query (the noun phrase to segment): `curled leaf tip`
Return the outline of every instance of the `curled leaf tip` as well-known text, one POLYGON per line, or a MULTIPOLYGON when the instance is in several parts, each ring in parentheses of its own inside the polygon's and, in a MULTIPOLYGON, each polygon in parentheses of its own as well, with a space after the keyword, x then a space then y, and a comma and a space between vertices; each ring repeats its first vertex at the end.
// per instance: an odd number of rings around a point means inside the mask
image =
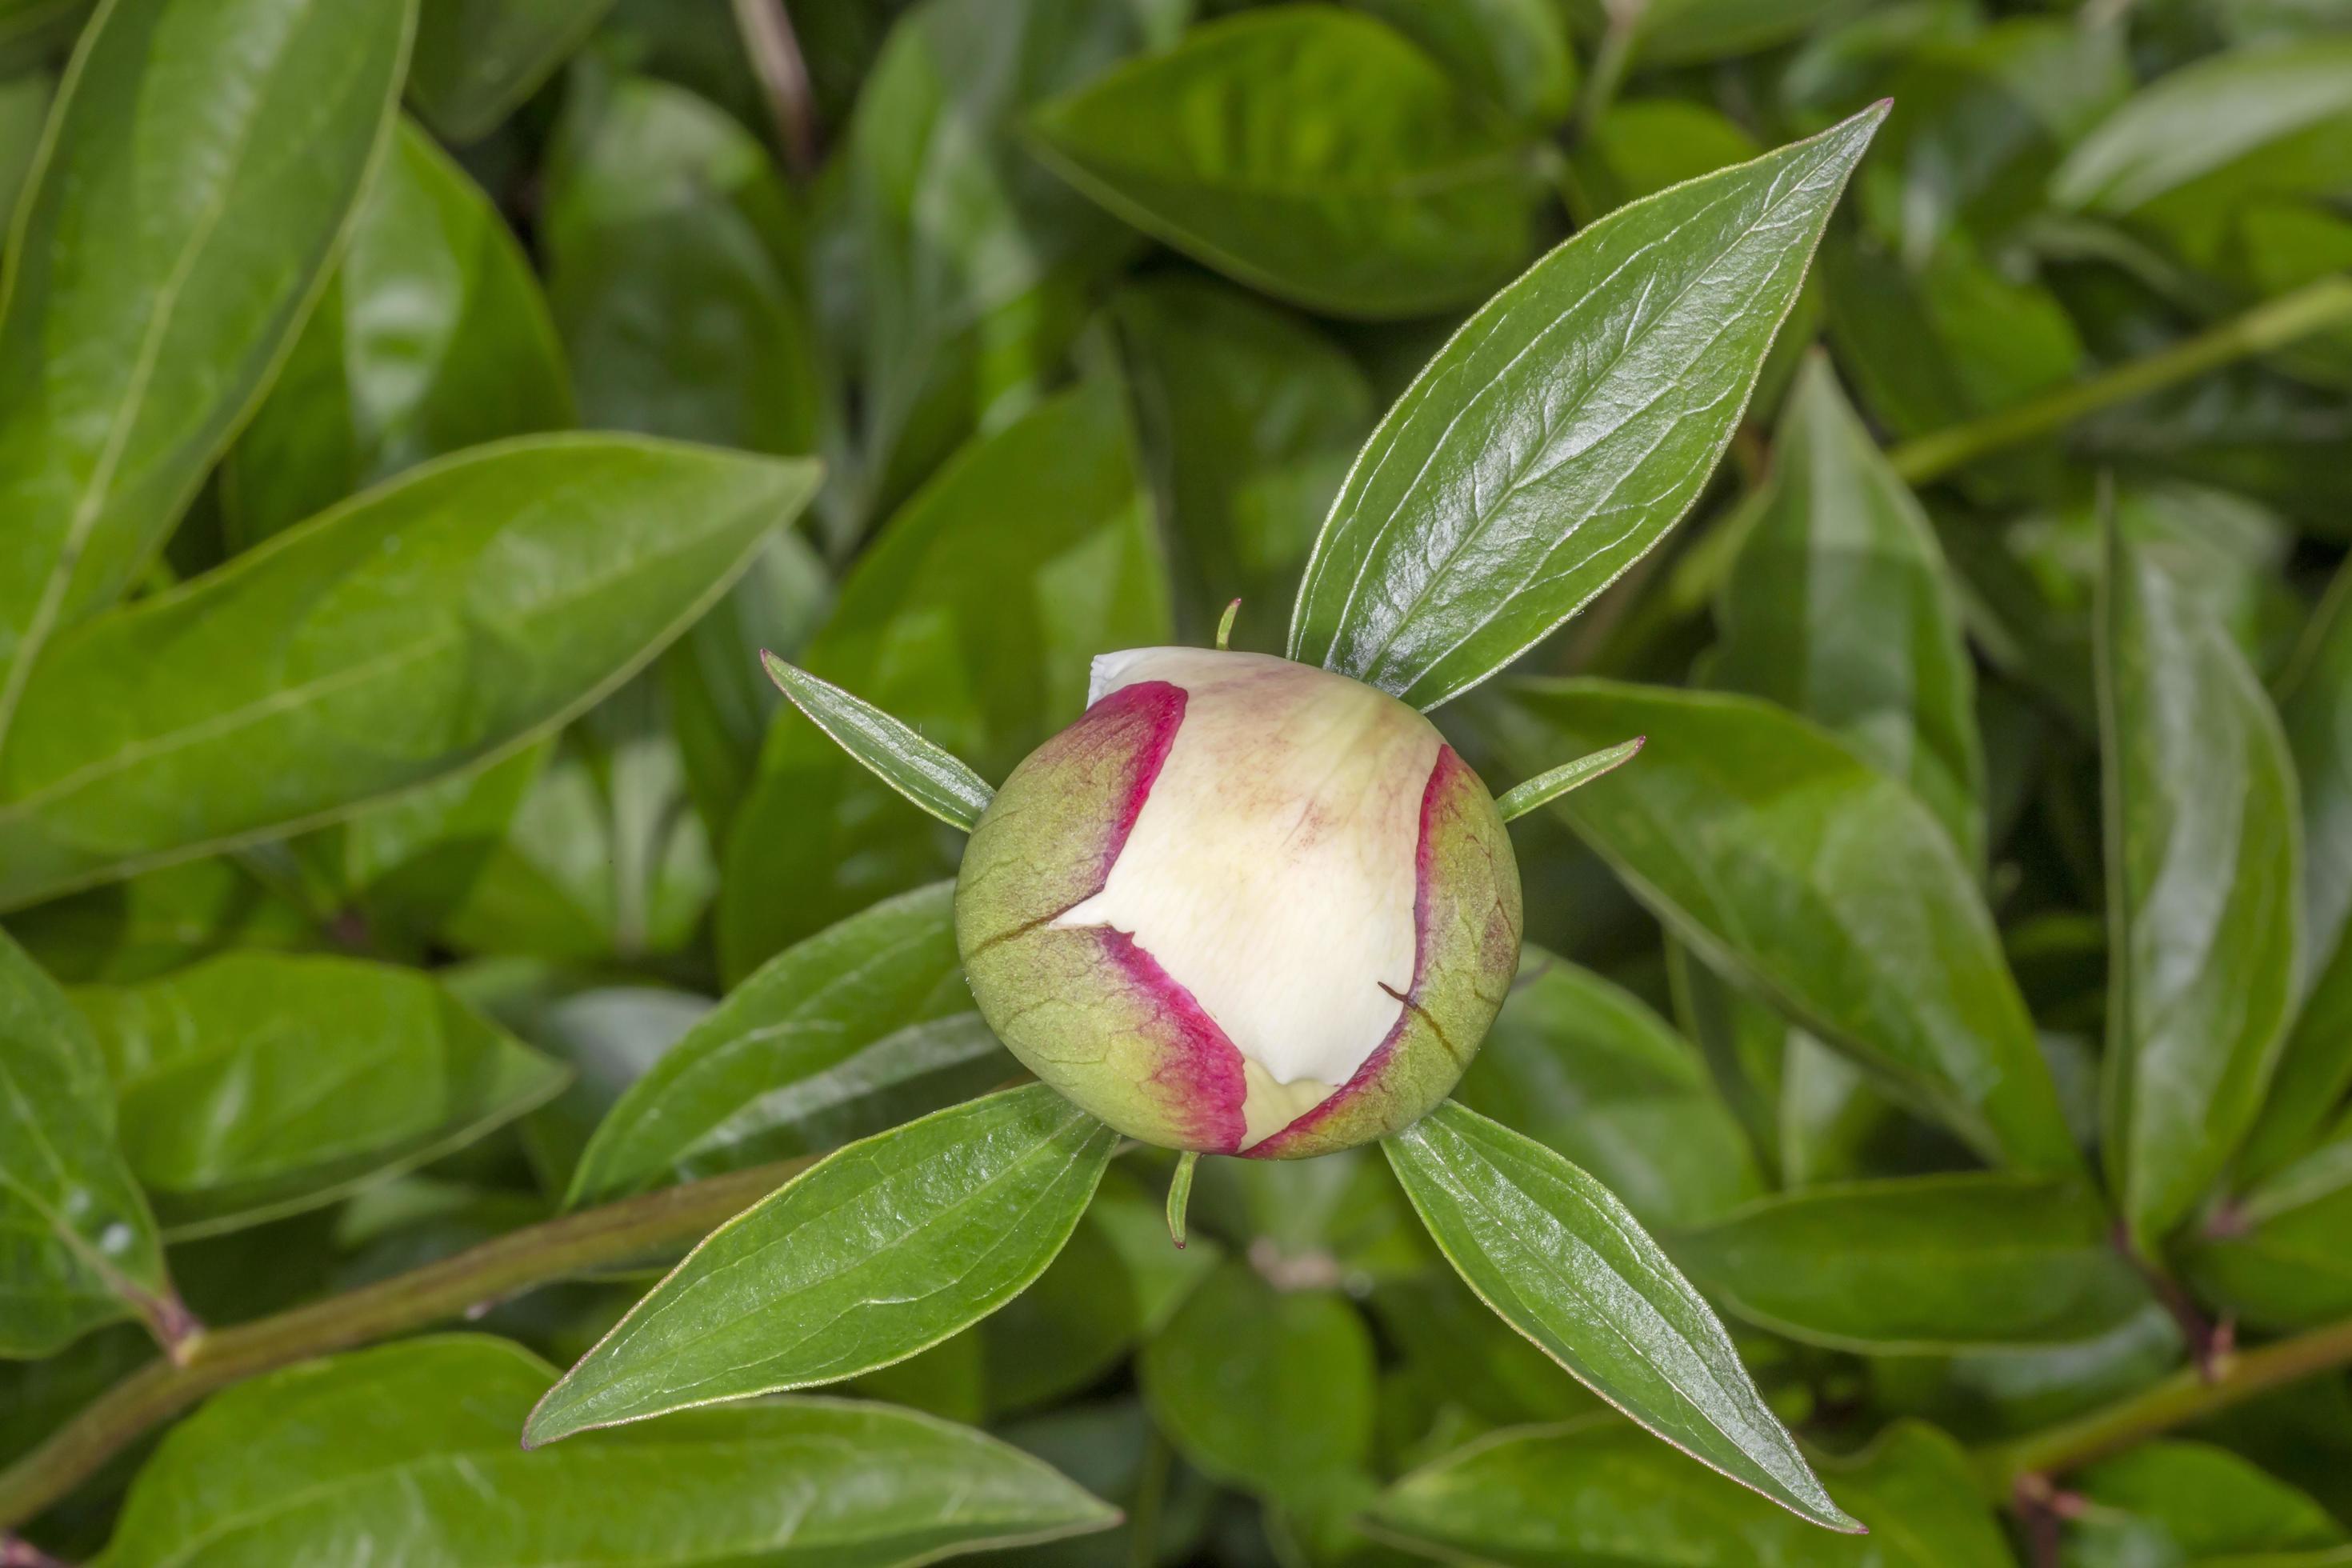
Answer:
POLYGON ((1231 633, 1243 600, 1237 596, 1229 603, 1222 616, 1215 635, 1215 647, 1220 652, 1228 649, 1231 633))

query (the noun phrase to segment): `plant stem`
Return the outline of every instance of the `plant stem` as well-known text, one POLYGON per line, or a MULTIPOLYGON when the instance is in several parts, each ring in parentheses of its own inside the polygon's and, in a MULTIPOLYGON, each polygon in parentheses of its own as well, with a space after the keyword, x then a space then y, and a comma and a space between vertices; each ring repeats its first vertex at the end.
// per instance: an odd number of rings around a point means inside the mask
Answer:
POLYGON ((626 1262, 696 1238, 772 1191, 815 1160, 809 1156, 687 1184, 529 1226, 397 1277, 257 1321, 205 1333, 189 1343, 180 1363, 152 1361, 101 1395, 0 1475, 0 1531, 21 1525, 64 1498, 124 1447, 214 1391, 263 1373, 461 1316, 470 1309, 572 1274, 626 1262))
POLYGON ((796 182, 804 183, 814 175, 818 163, 817 134, 812 89, 805 61, 782 0, 734 0, 733 10, 749 61, 767 100, 787 170, 796 182))
POLYGON ((2056 430, 2095 412, 2160 390, 2243 359, 2283 348, 2315 332, 2352 321, 2352 279, 2330 276, 2276 298, 2164 350, 1979 419, 1952 426, 1896 445, 1888 457, 1902 479, 1915 486, 1943 476, 1982 457, 2056 430))
POLYGON ((2021 1478, 2057 1475, 2303 1378, 2352 1365, 2352 1319, 2250 1351, 2230 1353, 2206 1372, 2188 1366, 2150 1388, 2083 1417, 2014 1440, 1980 1448, 1975 1458, 1989 1495, 2005 1502, 2011 1500, 2021 1478))

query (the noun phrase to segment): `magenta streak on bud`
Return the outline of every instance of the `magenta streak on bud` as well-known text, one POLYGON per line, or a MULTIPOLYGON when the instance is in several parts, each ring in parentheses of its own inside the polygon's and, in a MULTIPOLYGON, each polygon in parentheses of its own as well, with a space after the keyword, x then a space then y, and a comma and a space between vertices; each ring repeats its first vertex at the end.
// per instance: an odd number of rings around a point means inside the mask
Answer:
POLYGON ((1190 1146, 1204 1152, 1234 1152, 1245 1136, 1244 1108, 1247 1090, 1243 1057, 1236 1047, 1184 987, 1173 980, 1130 936, 1106 927, 1097 932, 1108 953, 1139 991, 1156 1000, 1171 1037, 1150 1078, 1155 1087, 1191 1113, 1187 1132, 1190 1146))

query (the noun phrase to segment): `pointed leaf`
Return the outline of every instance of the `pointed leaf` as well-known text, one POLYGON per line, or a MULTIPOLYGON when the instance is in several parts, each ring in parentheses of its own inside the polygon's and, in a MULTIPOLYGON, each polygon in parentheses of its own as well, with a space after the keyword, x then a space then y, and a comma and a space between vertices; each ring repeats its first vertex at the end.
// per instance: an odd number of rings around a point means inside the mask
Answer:
POLYGON ((726 589, 764 532, 794 515, 815 487, 815 467, 618 437, 546 437, 475 449, 404 475, 173 591, 145 599, 66 635, 39 661, 0 765, 0 910, 245 839, 317 823, 505 751, 570 717, 641 665, 726 589))
POLYGON ((134 988, 77 990, 72 998, 96 1039, 119 1102, 124 1152, 174 1239, 229 1230, 317 1205, 462 1146, 559 1092, 569 1073, 463 1006, 430 978, 413 970, 344 958, 233 953, 134 988))
POLYGON ((305 1363, 223 1392, 172 1432, 135 1480, 105 1560, 113 1568, 169 1568, 196 1552, 215 1561, 256 1563, 432 1563, 445 1568, 733 1568, 751 1563, 905 1568, 963 1552, 1030 1543, 1109 1528, 1118 1513, 1037 1460, 978 1432, 888 1406, 808 1397, 686 1415, 649 1430, 607 1434, 533 1454, 514 1438, 552 1370, 509 1342, 456 1335, 418 1340, 305 1363))
POLYGON ((1490 1307, 1602 1397, 1673 1445, 1816 1524, 1842 1531, 1860 1528, 1833 1501, 1753 1384, 1720 1322, 1622 1205, 1592 1177, 1540 1145, 1451 1101, 1382 1145, 1408 1195, 1444 1253, 1490 1307))
POLYGON ((2151 1300, 2141 1278, 2113 1245, 2112 1224, 2097 1194, 2077 1181, 1973 1172, 1908 1179, 1861 1182, 1766 1198, 1705 1227, 1672 1237, 1673 1255, 1707 1295, 1748 1322, 1811 1342, 1870 1353, 1915 1353, 2064 1343, 2096 1338, 2127 1321, 2151 1300))
POLYGON ((36 1358, 50 1355, 92 1327, 133 1315, 152 1315, 171 1294, 156 1226, 117 1142, 114 1102, 102 1061, 86 1026, 56 986, 5 932, 0 932, 0 1357, 36 1358))
POLYGON ((1038 110, 1030 122, 1045 163, 1112 212, 1240 282, 1324 313, 1376 318, 1420 316, 1478 300, 1509 277, 1529 250, 1533 164, 1528 138, 1388 25, 1338 6, 1297 5, 1225 17, 1192 29, 1176 47, 1144 56, 1038 110))
POLYGON ((1595 680, 1518 682, 1486 710, 1507 755, 1523 766, 1636 732, 1649 737, 1640 766, 1600 780, 1554 805, 1653 911, 1717 972, 1731 974, 1821 1040, 1849 1054, 1915 1110, 1943 1122, 1986 1156, 2022 1169, 2068 1174, 2080 1167, 2048 1069, 1973 876, 1915 795, 1822 731, 1778 707, 1750 699, 1595 680))
POLYGON ((1641 751, 1644 738, 1637 738, 1588 755, 1548 771, 1509 789, 1495 802, 1499 814, 1506 823, 1526 815, 1633 759, 1641 751))
POLYGON ((2297 976, 2301 850, 2294 765, 2278 718, 2255 675, 2222 629, 2146 553, 2111 527, 2099 643, 2099 715, 2104 765, 2109 954, 2104 1151, 2110 1183, 2136 1245, 2151 1254, 2220 1175, 2255 1117, 2284 1039, 2297 976))
POLYGON ((2343 1242, 2352 1231, 2352 1113, 2347 1113, 2314 1148, 2222 1208, 2181 1247, 2181 1266, 2203 1300, 2213 1301, 2251 1325, 2273 1330, 2315 1327, 2352 1315, 2352 1252, 2343 1242))
POLYGON ((847 753, 896 792, 935 818, 967 832, 973 830, 993 795, 992 787, 956 757, 927 741, 890 715, 766 652, 761 662, 775 683, 802 712, 847 753))
POLYGON ((1368 1517, 1376 1532, 1445 1560, 1520 1564, 1709 1563, 1804 1564, 1806 1568, 2012 1568, 2015 1562, 1963 1450, 1938 1431, 1913 1423, 1897 1424, 1858 1459, 1829 1470, 1839 1499, 1869 1528, 1867 1536, 1844 1540, 1824 1537, 1774 1508, 1737 1493, 1613 1420, 1586 1420, 1564 1426, 1521 1428, 1458 1449, 1398 1481, 1374 1503, 1368 1517))
POLYGON ((594 1131, 572 1181, 570 1201, 575 1206, 604 1201, 675 1180, 688 1180, 831 1149, 964 1100, 1008 1080, 1018 1069, 974 1011, 960 969, 952 918, 952 884, 941 883, 880 903, 785 951, 739 984, 635 1083, 594 1131))
POLYGON ((10 239, 0 319, 0 736, 11 731, 36 657, 53 637, 110 604, 152 555, 269 376, 318 290, 366 174, 391 133, 415 0, 123 0, 104 8, 76 52, 10 239))
POLYGON ((701 1405, 843 1380, 905 1359, 985 1317, 1035 1279, 1066 1241, 1089 1203, 1118 1136, 1043 1085, 1028 1085, 934 1114, 837 1152, 710 1235, 552 1389, 533 1413, 525 1436, 532 1445, 701 1405))
POLYGON ((408 467, 485 441, 568 427, 575 421, 563 357, 529 259, 487 195, 424 132, 406 121, 361 200, 339 262, 264 401, 223 461, 221 483, 226 528, 239 549, 259 542, 408 467))
POLYGON ((1289 655, 1371 682, 1426 710, 1489 678, 1579 609, 1656 543, 1696 499, 1731 436, 1844 180, 1884 114, 1875 107, 1816 137, 1621 208, 1570 238, 1484 306, 1424 369, 1376 430, 1330 513, 1302 582, 1289 637, 1289 655))
POLYGON ((1930 522, 1851 408, 1824 357, 1809 360, 1775 435, 1773 470, 1744 519, 1748 533, 1718 601, 1721 642, 1708 666, 1707 685, 1776 701, 1838 733, 1889 774, 1908 784, 1944 826, 1969 865, 1984 858, 1983 763, 1975 714, 1975 683, 1948 575, 1930 522))

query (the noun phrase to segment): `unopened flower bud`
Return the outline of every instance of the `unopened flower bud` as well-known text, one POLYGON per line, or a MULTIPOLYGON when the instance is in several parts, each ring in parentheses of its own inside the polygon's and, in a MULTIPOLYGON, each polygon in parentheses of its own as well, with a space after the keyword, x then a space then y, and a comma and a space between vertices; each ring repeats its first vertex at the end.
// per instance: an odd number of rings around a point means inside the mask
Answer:
POLYGON ((1398 1131, 1445 1097, 1477 1049, 1516 972, 1521 928, 1520 883, 1501 819, 1484 784, 1421 714, 1381 691, 1336 674, 1265 655, 1150 647, 1098 658, 1087 712, 1013 770, 974 831, 959 876, 955 920, 965 971, 984 1018, 1039 1078, 1125 1133, 1159 1145, 1210 1152, 1301 1158, 1398 1131))

